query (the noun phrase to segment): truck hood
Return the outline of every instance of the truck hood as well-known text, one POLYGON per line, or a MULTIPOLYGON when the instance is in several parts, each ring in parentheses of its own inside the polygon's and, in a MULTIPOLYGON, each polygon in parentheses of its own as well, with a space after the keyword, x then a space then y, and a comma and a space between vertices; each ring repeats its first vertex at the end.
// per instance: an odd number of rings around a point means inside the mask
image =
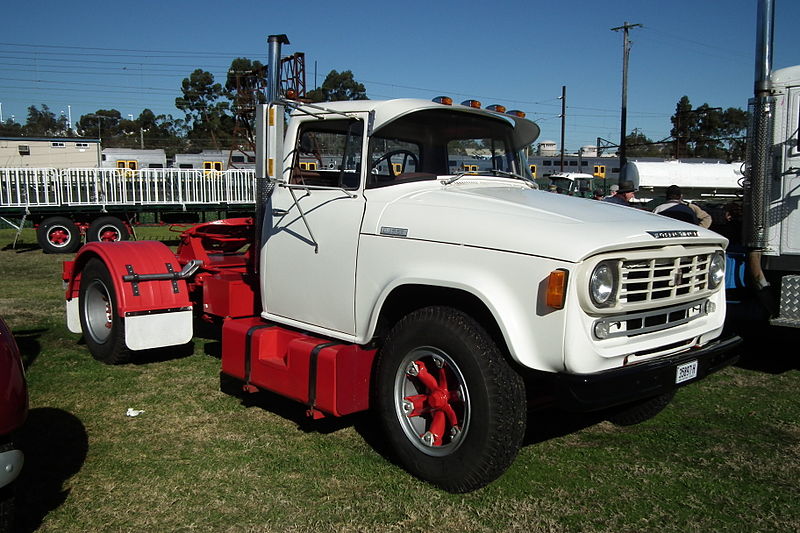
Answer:
POLYGON ((574 262, 604 251, 678 244, 717 243, 725 247, 727 240, 717 233, 663 216, 630 207, 536 190, 515 184, 511 185, 498 184, 497 181, 465 178, 449 185, 427 182, 424 186, 408 184, 367 191, 367 211, 364 223, 364 233, 391 236, 500 250, 574 262), (401 188, 411 189, 398 197, 401 188), (391 189, 391 199, 387 197, 391 189))

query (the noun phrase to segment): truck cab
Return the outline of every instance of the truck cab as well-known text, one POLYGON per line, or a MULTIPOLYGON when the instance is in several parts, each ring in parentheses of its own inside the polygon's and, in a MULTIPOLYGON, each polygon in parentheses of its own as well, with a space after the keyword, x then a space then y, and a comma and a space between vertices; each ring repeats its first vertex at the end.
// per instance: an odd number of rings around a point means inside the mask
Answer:
POLYGON ((553 185, 564 194, 586 198, 592 198, 593 185, 595 176, 584 173, 555 173, 549 177, 551 186, 553 185))

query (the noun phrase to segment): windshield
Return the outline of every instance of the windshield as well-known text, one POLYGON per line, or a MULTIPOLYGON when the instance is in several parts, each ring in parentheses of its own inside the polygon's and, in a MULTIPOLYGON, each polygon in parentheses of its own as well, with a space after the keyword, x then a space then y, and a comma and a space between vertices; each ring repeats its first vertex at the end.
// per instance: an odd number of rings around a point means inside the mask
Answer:
POLYGON ((412 113, 393 121, 375 132, 370 138, 369 151, 370 170, 367 187, 379 187, 413 180, 434 179, 439 176, 466 173, 521 177, 531 179, 529 167, 521 164, 520 155, 513 145, 512 124, 501 119, 446 109, 434 109, 412 113))

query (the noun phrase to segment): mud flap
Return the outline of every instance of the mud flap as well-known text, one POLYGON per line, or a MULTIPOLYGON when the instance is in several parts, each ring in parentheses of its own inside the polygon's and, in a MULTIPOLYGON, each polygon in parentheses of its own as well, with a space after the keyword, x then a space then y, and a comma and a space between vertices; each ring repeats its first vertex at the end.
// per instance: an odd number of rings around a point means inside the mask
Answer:
POLYGON ((128 316, 125 317, 125 344, 132 350, 141 350, 185 344, 193 338, 193 318, 191 309, 159 313, 152 313, 128 316))

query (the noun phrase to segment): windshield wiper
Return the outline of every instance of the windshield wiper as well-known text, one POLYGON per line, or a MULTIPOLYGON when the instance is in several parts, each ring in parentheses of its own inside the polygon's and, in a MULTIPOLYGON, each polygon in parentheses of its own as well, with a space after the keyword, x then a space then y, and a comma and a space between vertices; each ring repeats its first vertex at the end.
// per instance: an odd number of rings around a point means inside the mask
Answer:
POLYGON ((452 177, 444 181, 445 186, 451 184, 468 174, 475 175, 486 174, 488 173, 497 176, 507 177, 520 179, 528 184, 531 188, 538 189, 538 184, 533 180, 525 176, 515 173, 505 171, 498 169, 487 169, 476 172, 460 172, 452 177))
POLYGON ((489 169, 487 172, 493 173, 495 175, 520 179, 524 181, 530 185, 533 188, 539 189, 535 181, 523 175, 498 169, 489 169))
POLYGON ((448 185, 453 183, 458 180, 462 177, 468 173, 466 172, 460 172, 448 179, 443 182, 444 185, 448 185))

